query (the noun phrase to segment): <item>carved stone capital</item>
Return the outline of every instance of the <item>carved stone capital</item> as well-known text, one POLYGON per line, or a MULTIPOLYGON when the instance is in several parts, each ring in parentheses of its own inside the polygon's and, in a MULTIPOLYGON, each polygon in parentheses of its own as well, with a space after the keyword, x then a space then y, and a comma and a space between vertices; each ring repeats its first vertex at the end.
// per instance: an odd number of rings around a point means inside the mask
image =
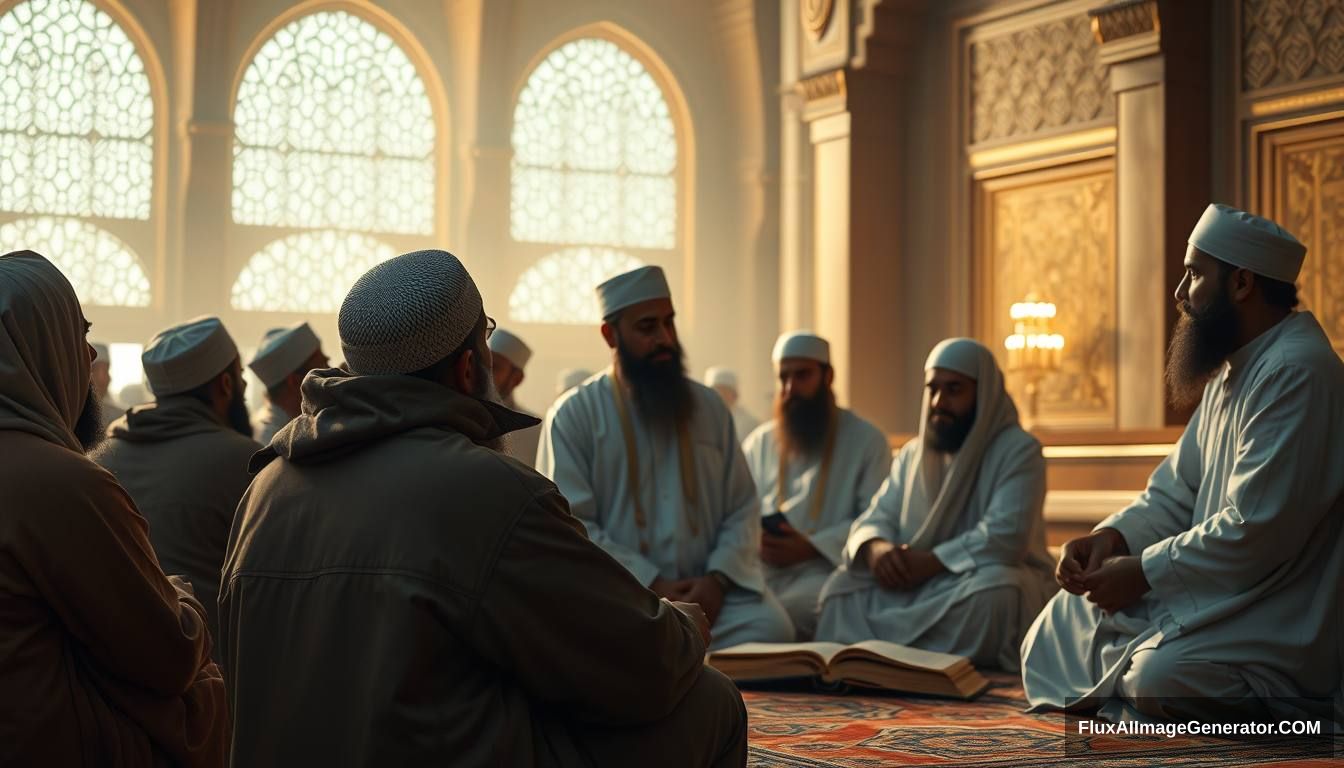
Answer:
POLYGON ((1088 11, 1094 38, 1101 45, 1100 58, 1105 64, 1113 64, 1153 55, 1161 52, 1161 25, 1157 0, 1118 0, 1088 11))
POLYGON ((845 70, 838 69, 803 79, 798 82, 796 92, 802 96, 803 103, 803 118, 807 120, 844 110, 847 105, 847 88, 845 70))

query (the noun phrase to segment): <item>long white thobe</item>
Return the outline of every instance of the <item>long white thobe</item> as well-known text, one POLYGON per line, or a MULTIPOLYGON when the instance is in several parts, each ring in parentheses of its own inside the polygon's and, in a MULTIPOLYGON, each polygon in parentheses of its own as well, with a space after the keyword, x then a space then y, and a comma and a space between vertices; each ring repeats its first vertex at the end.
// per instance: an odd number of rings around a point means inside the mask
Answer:
POLYGON ((252 424, 254 440, 264 447, 268 445, 275 434, 293 419, 281 408, 268 400, 253 418, 252 424))
POLYGON ((885 435, 874 425, 846 409, 837 409, 836 435, 828 480, 824 490, 818 488, 822 462, 821 451, 812 456, 792 457, 788 463, 782 503, 779 497, 779 423, 772 421, 754 430, 744 445, 744 452, 761 501, 761 515, 769 515, 779 509, 799 533, 808 538, 821 556, 785 568, 764 565, 767 584, 787 609, 801 638, 809 638, 815 630, 818 600, 823 583, 842 560, 842 551, 854 520, 863 513, 887 476, 893 456, 885 435), (811 518, 818 490, 823 493, 816 519, 811 518))
POLYGON ((1236 352, 1205 388, 1203 398, 1171 455, 1153 472, 1146 490, 1130 506, 1097 525, 1119 530, 1152 588, 1137 604, 1107 617, 1083 597, 1060 591, 1034 623, 1022 646, 1024 688, 1034 707, 1099 706, 1108 717, 1185 717, 1207 713, 1187 711, 1194 700, 1216 698, 1240 699, 1273 713, 1272 697, 1333 697, 1336 720, 1344 720, 1344 493, 1344 366, 1312 314, 1298 311, 1236 352))
POLYGON ((723 573, 736 587, 727 591, 723 608, 713 628, 715 648, 751 641, 784 642, 793 640, 793 629, 783 608, 765 586, 759 555, 759 503, 727 409, 716 392, 690 381, 696 409, 688 430, 695 462, 696 500, 690 511, 698 522, 699 534, 692 534, 685 509, 678 440, 674 429, 656 433, 644 423, 633 397, 626 396, 638 458, 638 491, 647 519, 644 531, 638 526, 629 483, 624 433, 611 388, 617 385, 609 370, 565 393, 549 411, 543 425, 537 469, 554 481, 593 540, 648 586, 657 578, 674 579, 701 577, 714 570, 723 573), (641 532, 649 550, 640 552, 641 532))
MULTIPOLYGON (((530 467, 534 467, 537 461, 537 454, 541 430, 541 424, 509 433, 506 439, 506 454, 530 467)), ((504 399, 504 405, 512 410, 531 416, 537 415, 518 406, 511 395, 504 399)))
POLYGON ((947 570, 912 590, 887 590, 879 585, 857 554, 866 542, 878 537, 899 545, 913 535, 902 508, 908 465, 916 455, 917 441, 906 443, 893 462, 889 475, 871 506, 855 523, 844 550, 844 566, 835 573, 823 589, 817 640, 852 643, 874 638, 930 650, 967 656, 977 664, 1016 670, 1020 640, 1032 620, 1054 591, 1053 564, 1046 546, 1042 513, 1045 491, 1045 466, 1038 440, 1015 425, 1000 432, 985 449, 969 500, 950 535, 931 549, 947 570))
POLYGON ((756 418, 739 403, 733 405, 730 410, 735 432, 735 438, 740 445, 744 444, 749 435, 760 425, 760 421, 756 418))

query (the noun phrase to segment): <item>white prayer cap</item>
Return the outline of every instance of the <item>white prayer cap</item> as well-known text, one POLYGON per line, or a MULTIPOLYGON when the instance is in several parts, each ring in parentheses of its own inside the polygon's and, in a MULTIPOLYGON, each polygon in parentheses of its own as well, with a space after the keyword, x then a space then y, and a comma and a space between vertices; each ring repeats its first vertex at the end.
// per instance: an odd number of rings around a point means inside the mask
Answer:
POLYGON ((802 358, 814 360, 829 365, 830 361, 829 352, 829 343, 824 339, 808 331, 798 331, 784 334, 779 337, 773 349, 772 360, 777 363, 785 358, 802 358))
POLYGON ((96 355, 94 363, 110 363, 110 350, 107 344, 99 342, 95 342, 90 345, 95 349, 96 355))
POLYGON ((738 386, 738 380, 735 372, 729 368, 717 366, 714 366, 707 369, 704 376, 704 385, 708 387, 723 387, 736 390, 738 386))
POLYGON ((611 278, 595 287, 600 307, 601 315, 604 320, 621 310, 642 302, 656 299, 671 298, 670 290, 663 270, 656 266, 644 266, 611 278))
POLYGON ((218 318, 206 315, 162 331, 153 337, 141 356, 144 373, 151 391, 157 398, 182 393, 200 386, 224 371, 239 355, 236 345, 218 318))
POLYGON ((467 270, 455 256, 443 250, 422 250, 401 255, 378 264, 358 279, 342 303, 338 318, 339 336, 349 372, 356 374, 404 374, 421 370, 447 357, 465 341, 481 317, 483 305, 478 289, 467 270))
POLYGON ((1306 247, 1290 233, 1272 221, 1222 204, 1210 204, 1189 236, 1188 243, 1217 259, 1275 280, 1291 284, 1296 282, 1306 253, 1306 247))
POLYGON ((967 338, 950 338, 941 342, 933 348, 926 361, 925 370, 940 368, 954 371, 973 379, 979 380, 983 376, 982 366, 987 364, 998 367, 991 352, 977 341, 967 338))
POLYGON ((562 394, 582 383, 593 375, 591 371, 579 368, 570 368, 561 371, 557 378, 557 395, 562 394))
POLYGON ((264 386, 270 389, 281 382, 320 349, 320 340, 306 321, 289 327, 272 329, 265 334, 258 350, 248 365, 264 386))
POLYGON ((502 356, 519 369, 525 369, 533 351, 518 337, 502 328, 497 327, 490 336, 488 344, 492 354, 502 356))

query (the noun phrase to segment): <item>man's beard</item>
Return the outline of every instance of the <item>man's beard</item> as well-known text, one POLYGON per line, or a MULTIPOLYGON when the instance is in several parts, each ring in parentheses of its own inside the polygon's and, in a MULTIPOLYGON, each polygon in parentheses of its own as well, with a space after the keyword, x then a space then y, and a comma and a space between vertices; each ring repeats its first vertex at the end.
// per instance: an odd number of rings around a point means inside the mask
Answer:
POLYGON ((1202 310, 1195 310, 1187 300, 1178 305, 1181 314, 1177 322, 1169 348, 1164 375, 1173 405, 1183 409, 1198 404, 1208 381, 1236 349, 1237 318, 1233 304, 1225 292, 1221 290, 1208 307, 1202 310))
POLYGON ((642 417, 657 429, 670 431, 689 420, 695 407, 691 385, 685 374, 683 352, 680 346, 661 346, 643 358, 634 357, 617 338, 617 362, 622 378, 632 389, 636 405, 642 417), (654 356, 666 353, 671 354, 667 360, 653 360, 654 356))
POLYGON ((86 453, 94 449, 102 441, 104 434, 101 402, 91 384, 88 394, 73 430, 74 435, 86 453))
POLYGON ((234 388, 232 397, 227 412, 227 425, 236 432, 249 438, 253 438, 253 430, 249 413, 243 393, 242 388, 239 386, 234 388))
POLYGON ((925 437, 927 446, 934 450, 946 453, 955 453, 960 450, 974 425, 977 409, 973 407, 969 413, 963 416, 958 416, 950 411, 942 409, 931 410, 928 417, 927 428, 925 437), (935 424, 931 418, 936 414, 945 416, 951 419, 951 423, 941 424, 935 424))
POLYGON ((774 403, 774 418, 778 426, 777 435, 781 454, 796 455, 817 454, 822 448, 832 416, 834 397, 832 390, 823 386, 811 397, 794 396, 787 399, 777 392, 774 403))

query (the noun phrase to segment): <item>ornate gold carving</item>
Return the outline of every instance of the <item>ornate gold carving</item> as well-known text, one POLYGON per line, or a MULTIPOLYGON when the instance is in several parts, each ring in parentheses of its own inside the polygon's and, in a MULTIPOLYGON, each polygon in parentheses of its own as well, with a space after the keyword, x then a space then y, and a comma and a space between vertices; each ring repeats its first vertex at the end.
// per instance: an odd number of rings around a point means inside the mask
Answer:
POLYGON ((1103 44, 1119 39, 1160 30, 1157 0, 1123 0, 1092 10, 1087 13, 1091 18, 1091 29, 1098 43, 1103 44))
POLYGON ((800 81, 799 86, 806 102, 813 102, 832 97, 844 97, 846 93, 846 86, 844 70, 840 69, 814 76, 800 81))
POLYGON ((805 30, 811 35, 814 40, 820 40, 824 35, 830 23, 834 9, 834 0, 800 0, 799 4, 801 21, 805 30))
POLYGON ((1344 74, 1344 0, 1242 0, 1242 90, 1249 91, 1323 77, 1344 74))
POLYGON ((1250 109, 1252 116, 1257 117, 1297 111, 1344 102, 1344 87, 1335 87, 1287 97, 1252 102, 1250 109))
MULTIPOLYGON (((1002 359, 1004 338, 1013 332, 1009 311, 1011 305, 1031 293, 1058 306, 1054 328, 1066 338, 1060 370, 1039 383, 1037 426, 1115 428, 1116 417, 1117 355, 1117 306, 1115 240, 1115 181, 1113 161, 1105 160, 980 181, 983 216, 979 232, 979 326, 986 342, 1002 359)), ((1025 402, 1025 382, 1009 376, 1009 391, 1019 403, 1025 402)))
POLYGON ((1273 201, 1269 215, 1302 240, 1309 250, 1298 283, 1303 308, 1312 310, 1337 350, 1344 355, 1344 120, 1332 121, 1334 136, 1321 137, 1318 125, 1288 130, 1278 138, 1276 155, 1273 159, 1273 201))
POLYGON ((1072 124, 1087 124, 1115 115, 1115 100, 1109 89, 1106 68, 1100 61, 1087 16, 1079 15, 973 42, 970 47, 971 71, 971 143, 1026 136, 1072 124))

